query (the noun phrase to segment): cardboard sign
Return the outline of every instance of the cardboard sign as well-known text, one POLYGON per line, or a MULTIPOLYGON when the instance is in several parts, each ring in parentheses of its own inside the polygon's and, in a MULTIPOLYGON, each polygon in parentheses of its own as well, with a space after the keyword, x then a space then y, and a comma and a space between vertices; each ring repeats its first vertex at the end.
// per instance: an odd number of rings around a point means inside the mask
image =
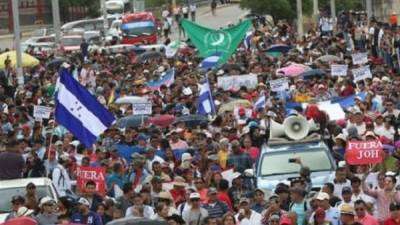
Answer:
POLYGON ((349 165, 355 165, 376 164, 381 163, 383 160, 383 154, 382 156, 383 147, 379 140, 374 140, 372 141, 351 141, 347 142, 346 151, 346 160, 349 165))
POLYGON ((217 83, 218 87, 223 89, 224 90, 238 90, 243 86, 247 87, 249 89, 255 89, 258 83, 257 75, 253 74, 248 75, 229 76, 223 77, 218 77, 217 83))
POLYGON ((331 67, 331 75, 334 76, 346 76, 347 74, 348 69, 348 65, 342 65, 336 64, 332 64, 331 67))
POLYGON ((77 186, 78 190, 80 193, 84 192, 86 183, 91 180, 95 182, 96 184, 96 191, 101 194, 104 195, 106 194, 105 182, 106 172, 104 168, 78 166, 76 171, 77 175, 77 186))
POLYGON ((148 115, 152 114, 152 103, 150 102, 140 102, 138 103, 133 103, 132 106, 133 111, 133 115, 148 115))
POLYGON ((366 53, 354 53, 353 55, 352 53, 352 58, 353 64, 357 65, 361 65, 367 63, 368 63, 368 54, 366 53))
POLYGON ((52 108, 44 106, 34 105, 33 117, 39 119, 48 119, 50 118, 50 114, 52 110, 52 108))
POLYGON ((368 78, 372 78, 372 74, 370 70, 369 66, 364 66, 356 69, 352 69, 353 77, 354 81, 357 82, 368 78))
POLYGON ((282 79, 278 79, 269 81, 271 89, 271 90, 275 92, 284 91, 288 89, 289 89, 289 87, 288 80, 284 78, 280 78, 282 79))

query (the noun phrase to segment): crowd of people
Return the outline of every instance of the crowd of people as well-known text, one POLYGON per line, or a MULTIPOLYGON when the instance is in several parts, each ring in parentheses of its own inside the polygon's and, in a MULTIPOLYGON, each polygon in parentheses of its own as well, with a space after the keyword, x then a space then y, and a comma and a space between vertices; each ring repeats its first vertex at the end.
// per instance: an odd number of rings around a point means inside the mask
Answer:
MULTIPOLYGON (((53 113, 49 119, 37 120, 33 117, 33 105, 40 105, 54 108, 58 69, 45 66, 53 56, 42 58, 39 65, 32 68, 24 68, 24 86, 19 88, 16 73, 10 61, 6 59, 4 69, 0 71, 0 109, 1 123, 0 181, 19 178, 50 177, 59 195, 58 199, 39 195, 33 182, 26 185, 26 195, 6 196, 12 204, 8 219, 26 216, 34 218, 39 225, 72 223, 98 225, 126 217, 166 221, 172 225, 302 225, 306 224, 325 225, 394 225, 400 222, 400 193, 398 189, 400 146, 398 131, 400 108, 400 67, 399 63, 400 31, 396 25, 367 19, 362 13, 345 12, 338 17, 337 23, 327 15, 321 15, 320 24, 307 32, 304 37, 298 37, 291 26, 281 21, 274 26, 258 20, 253 20, 252 35, 248 46, 241 44, 227 64, 239 65, 201 72, 198 67, 201 60, 194 51, 180 51, 172 58, 161 57, 139 62, 137 56, 129 52, 115 54, 97 51, 89 52, 87 57, 71 57, 69 61, 71 74, 119 119, 132 115, 132 107, 127 104, 117 105, 114 100, 124 96, 148 96, 152 102, 152 117, 167 115, 176 116, 196 114, 200 83, 207 77, 218 113, 194 127, 182 122, 173 122, 162 126, 146 123, 131 127, 112 126, 101 135, 93 148, 87 148, 54 119, 53 113), (348 97, 356 95, 353 105, 343 109, 347 116, 343 119, 331 120, 327 113, 315 107, 291 109, 317 122, 338 165, 334 178, 323 185, 314 196, 309 196, 309 182, 301 177, 276 185, 271 195, 262 189, 249 188, 243 171, 253 168, 269 139, 271 120, 281 123, 287 118, 288 103, 315 103, 331 99, 348 97), (384 162, 374 165, 346 165, 346 142, 350 140, 380 140, 384 147, 384 162), (338 62, 353 68, 351 54, 367 51, 372 77, 354 83, 351 72, 344 76, 331 76, 330 62, 317 60, 320 56, 331 55, 338 57, 338 62), (311 68, 324 70, 326 74, 306 79, 288 76, 289 88, 281 92, 273 92, 268 82, 283 76, 276 70, 292 63, 302 64, 311 68), (106 194, 97 193, 95 181, 88 181, 79 192, 75 186, 77 166, 104 168, 106 172, 106 194), (217 77, 242 74, 257 74, 258 84, 256 88, 241 87, 236 90, 224 90, 217 87, 217 77), (236 110, 218 111, 224 105, 240 98, 254 104, 263 95, 267 98, 266 106, 256 109, 241 106, 236 110), (163 85, 157 90, 149 89, 147 82, 160 79, 170 68, 175 68, 175 81, 169 85, 163 85), (265 49, 274 44, 284 44, 293 47, 289 52, 273 56, 266 54, 265 49), (232 168, 237 174, 229 181, 221 174, 232 168)), ((301 159, 295 161, 301 165, 301 159)))

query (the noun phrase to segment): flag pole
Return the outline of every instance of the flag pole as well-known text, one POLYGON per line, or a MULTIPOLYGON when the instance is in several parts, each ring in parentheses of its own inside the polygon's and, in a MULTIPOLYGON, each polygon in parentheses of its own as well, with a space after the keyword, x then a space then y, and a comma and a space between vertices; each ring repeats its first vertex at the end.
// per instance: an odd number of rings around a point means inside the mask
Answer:
POLYGON ((49 159, 50 157, 50 153, 53 139, 55 124, 55 119, 51 127, 51 134, 48 147, 48 153, 47 158, 49 159))

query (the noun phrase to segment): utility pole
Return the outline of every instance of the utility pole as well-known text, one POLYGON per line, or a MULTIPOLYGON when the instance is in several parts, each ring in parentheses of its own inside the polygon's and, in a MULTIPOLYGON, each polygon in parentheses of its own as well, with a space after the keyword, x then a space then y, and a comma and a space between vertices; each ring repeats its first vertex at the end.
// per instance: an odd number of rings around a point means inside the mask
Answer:
POLYGON ((303 23, 302 6, 302 0, 297 0, 297 5, 296 3, 297 9, 297 31, 300 39, 302 37, 304 33, 303 28, 303 23))
POLYGON ((59 4, 59 0, 53 0, 51 1, 52 7, 53 25, 54 26, 55 38, 55 43, 57 46, 60 42, 60 13, 59 4))
POLYGON ((366 7, 368 22, 369 22, 372 17, 372 0, 366 0, 366 7))
POLYGON ((175 9, 176 5, 176 0, 172 0, 172 5, 173 11, 175 9))
POLYGON ((101 7, 102 11, 103 19, 103 32, 104 30, 103 35, 105 36, 108 30, 108 24, 107 13, 106 4, 105 0, 100 0, 101 7))
POLYGON ((335 20, 336 20, 336 9, 335 0, 330 0, 331 12, 331 18, 335 20))
POLYGON ((318 23, 318 6, 319 8, 318 0, 313 0, 313 18, 316 23, 317 25, 318 23))
POLYGON ((16 68, 18 85, 21 89, 24 83, 24 80, 22 68, 22 62, 21 41, 21 34, 19 18, 19 8, 18 10, 19 4, 19 0, 13 0, 12 3, 13 22, 14 28, 14 42, 16 54, 16 68))
POLYGON ((132 8, 132 13, 135 13, 136 11, 136 7, 135 9, 136 5, 136 0, 131 0, 132 8))

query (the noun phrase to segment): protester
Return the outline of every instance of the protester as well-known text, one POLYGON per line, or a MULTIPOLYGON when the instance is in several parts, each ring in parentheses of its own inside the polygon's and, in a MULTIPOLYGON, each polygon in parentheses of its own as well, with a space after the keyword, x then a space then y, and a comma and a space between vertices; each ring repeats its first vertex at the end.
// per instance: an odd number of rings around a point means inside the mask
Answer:
MULTIPOLYGON (((167 4, 161 13, 160 32, 164 32, 165 50, 131 48, 117 40, 94 46, 85 39, 75 54, 67 55, 60 53, 40 55, 38 65, 23 68, 23 79, 18 78, 12 57, 6 57, 0 66, 0 183, 16 183, 12 179, 28 178, 51 179, 57 193, 51 199, 35 179, 24 182, 18 196, 2 196, 10 212, 7 219, 30 215, 41 224, 69 223, 102 224, 121 218, 128 220, 147 219, 167 222, 173 225, 216 225, 281 224, 354 225, 398 224, 398 179, 400 153, 399 128, 400 103, 399 54, 400 40, 395 13, 386 21, 368 18, 365 12, 346 11, 337 13, 337 19, 324 9, 301 38, 289 21, 281 20, 270 21, 266 17, 254 15, 249 23, 245 18, 238 26, 222 24, 217 34, 193 23, 201 9, 190 0, 172 8, 167 4), (299 146, 293 158, 265 163, 266 146, 284 149, 288 143, 299 146), (295 116, 303 117, 308 121, 300 126, 309 126, 307 137, 292 144, 286 132, 293 128, 288 121, 295 116), (332 165, 327 169, 317 154, 306 152, 311 140, 319 140, 315 145, 330 149, 323 153, 332 165), (72 92, 65 78, 89 95, 65 95, 65 91, 72 92), (48 118, 38 118, 38 105, 51 108, 48 118), (276 170, 276 180, 271 181, 269 175, 263 176, 264 168, 276 170), (376 145, 378 154, 361 149, 362 144, 376 145), (179 40, 173 40, 172 32, 180 32, 179 40), (52 61, 61 59, 66 62, 52 66, 52 61), (124 99, 134 99, 133 103, 123 103, 124 99), (83 99, 91 99, 89 104, 82 104, 83 99), (97 117, 102 108, 107 114, 97 117), (337 66, 345 71, 338 75, 337 66), (100 107, 92 111, 93 104, 100 107), (97 123, 89 126, 88 121, 97 123)), ((219 22, 216 12, 218 0, 208 1, 212 16, 219 22)), ((271 158, 280 155, 277 150, 271 158)), ((36 54, 31 48, 27 53, 36 54)))

